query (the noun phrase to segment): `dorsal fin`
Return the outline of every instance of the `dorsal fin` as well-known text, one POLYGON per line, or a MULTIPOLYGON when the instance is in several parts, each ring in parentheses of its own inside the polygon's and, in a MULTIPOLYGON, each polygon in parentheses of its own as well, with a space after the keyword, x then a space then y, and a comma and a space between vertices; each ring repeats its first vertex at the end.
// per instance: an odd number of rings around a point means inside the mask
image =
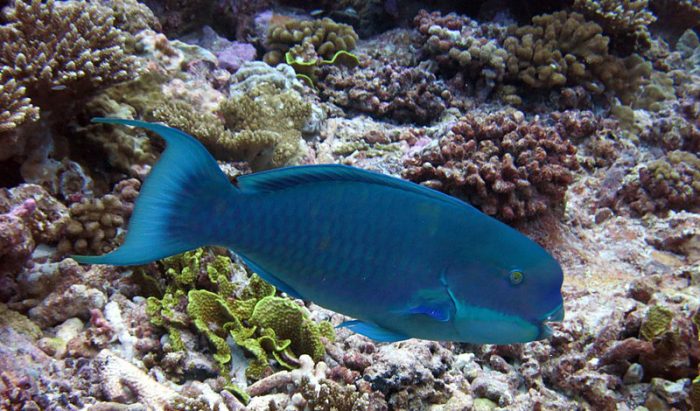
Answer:
POLYGON ((445 194, 408 181, 374 172, 339 164, 330 164, 326 165, 316 165, 296 166, 277 169, 245 175, 238 178, 238 186, 243 193, 266 192, 271 192, 309 183, 340 181, 362 182, 386 186, 411 192, 439 201, 462 207, 466 206, 472 209, 470 205, 455 198, 445 194))

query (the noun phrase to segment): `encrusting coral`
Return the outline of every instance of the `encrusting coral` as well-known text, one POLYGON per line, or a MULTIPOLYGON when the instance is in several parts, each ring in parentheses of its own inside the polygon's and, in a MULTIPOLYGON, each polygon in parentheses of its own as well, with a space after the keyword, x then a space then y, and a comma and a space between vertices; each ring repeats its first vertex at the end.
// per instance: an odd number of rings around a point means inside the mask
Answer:
POLYGON ((468 115, 460 119, 444 137, 426 147, 405 162, 403 177, 466 199, 486 213, 507 220, 523 219, 536 216, 547 210, 563 204, 567 187, 573 180, 572 171, 578 168, 574 146, 554 129, 543 125, 537 121, 526 121, 522 113, 505 111, 483 117, 468 115))

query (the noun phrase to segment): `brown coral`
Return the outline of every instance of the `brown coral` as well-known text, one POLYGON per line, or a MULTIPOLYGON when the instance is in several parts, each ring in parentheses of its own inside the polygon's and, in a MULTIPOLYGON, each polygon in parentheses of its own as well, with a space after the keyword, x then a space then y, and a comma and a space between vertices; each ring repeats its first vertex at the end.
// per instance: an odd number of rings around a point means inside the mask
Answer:
MULTIPOLYGON (((669 210, 682 210, 697 211, 700 206, 700 160, 695 154, 684 151, 672 151, 662 158, 641 166, 636 173, 631 173, 618 193, 618 197, 623 203, 627 203, 634 212, 640 215, 648 213, 665 213, 669 210)), ((622 204, 617 204, 618 208, 622 204)))
POLYGON ((32 104, 30 98, 26 97, 26 88, 17 81, 11 74, 11 69, 8 67, 0 67, 0 135, 13 130, 19 125, 27 121, 37 120, 39 113, 39 109, 32 104))
POLYGON ((602 26, 605 33, 611 37, 616 49, 630 51, 634 49, 641 50, 650 47, 650 35, 648 26, 657 20, 648 7, 649 0, 574 0, 574 9, 584 14, 587 18, 596 22, 602 26))
POLYGON ((65 254, 69 253, 84 254, 91 253, 102 254, 110 251, 117 246, 117 239, 118 229, 122 228, 133 210, 133 204, 138 194, 140 183, 137 179, 127 179, 117 184, 112 192, 100 198, 85 199, 70 206, 70 220, 64 225, 64 235, 58 245, 58 251, 65 254))
POLYGON ((331 59, 336 52, 341 50, 349 51, 355 48, 358 37, 351 26, 335 22, 328 18, 317 20, 303 20, 289 19, 279 24, 270 25, 267 36, 266 46, 269 51, 264 55, 263 60, 270 64, 276 64, 284 61, 284 54, 295 46, 310 44, 317 55, 325 59, 331 59))
POLYGON ((83 96, 104 86, 129 79, 134 76, 135 60, 124 54, 123 49, 126 37, 122 31, 114 27, 114 18, 109 10, 97 4, 80 1, 61 2, 34 0, 17 0, 13 7, 5 8, 3 18, 5 23, 0 28, 0 41, 4 45, 0 54, 0 63, 6 66, 15 80, 26 87, 28 95, 36 105, 47 105, 46 109, 55 109, 49 104, 65 91, 74 96, 83 96))
POLYGON ((571 171, 578 168, 574 147, 554 129, 545 126, 536 121, 525 121, 523 113, 506 111, 480 118, 474 115, 468 115, 457 122, 447 134, 434 144, 429 145, 421 152, 406 161, 403 177, 464 198, 490 215, 496 215, 505 220, 521 219, 535 216, 549 209, 563 204, 566 190, 573 179, 571 171))
POLYGON ((383 64, 351 71, 344 67, 330 66, 324 67, 319 86, 322 97, 337 105, 381 118, 388 118, 400 122, 412 122, 425 125, 438 118, 445 109, 446 103, 442 95, 450 96, 441 82, 436 81, 435 75, 415 67, 404 67, 393 64, 383 64))

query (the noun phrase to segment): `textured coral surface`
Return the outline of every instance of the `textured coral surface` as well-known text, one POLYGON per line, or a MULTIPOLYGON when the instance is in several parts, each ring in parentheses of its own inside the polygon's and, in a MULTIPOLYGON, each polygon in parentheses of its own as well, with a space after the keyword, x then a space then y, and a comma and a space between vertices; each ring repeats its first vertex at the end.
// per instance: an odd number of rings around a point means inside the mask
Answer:
MULTIPOLYGON (((533 2, 338 1, 0 0, 0 397, 2 410, 431 410, 700 410, 700 41, 696 32, 700 6, 691 0, 589 0, 533 2), (384 344, 336 326, 352 318, 285 294, 262 279, 232 251, 211 245, 141 266, 79 265, 70 254, 103 254, 120 246, 147 176, 166 145, 161 139, 142 129, 89 122, 92 117, 115 117, 162 122, 193 135, 208 148, 233 185, 241 174, 296 164, 344 164, 402 178, 445 192, 510 225, 543 246, 562 266, 565 318, 547 339, 520 344, 484 345, 412 339, 384 344)), ((236 231, 231 236, 255 236, 256 232, 236 231)))

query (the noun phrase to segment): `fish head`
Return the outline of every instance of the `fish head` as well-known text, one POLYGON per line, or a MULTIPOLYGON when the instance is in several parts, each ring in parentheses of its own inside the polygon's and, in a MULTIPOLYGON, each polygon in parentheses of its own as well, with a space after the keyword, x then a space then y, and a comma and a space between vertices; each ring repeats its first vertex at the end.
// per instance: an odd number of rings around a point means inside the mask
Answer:
POLYGON ((466 342, 504 344, 526 342, 543 339, 551 336, 552 330, 546 323, 562 321, 564 317, 563 301, 561 291, 563 276, 561 267, 555 259, 537 244, 522 236, 521 244, 503 248, 477 259, 470 255, 468 262, 451 268, 446 271, 445 282, 451 295, 455 308, 455 317, 453 323, 462 340, 466 342))

